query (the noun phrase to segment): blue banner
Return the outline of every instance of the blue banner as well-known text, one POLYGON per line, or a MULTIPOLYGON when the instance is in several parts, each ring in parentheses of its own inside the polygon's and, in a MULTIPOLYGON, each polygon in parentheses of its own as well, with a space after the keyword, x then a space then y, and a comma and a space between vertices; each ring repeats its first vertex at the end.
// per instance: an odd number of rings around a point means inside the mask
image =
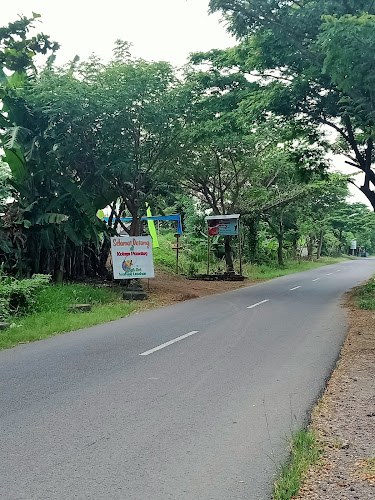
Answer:
MULTIPOLYGON (((164 216, 160 216, 142 217, 141 220, 146 221, 150 220, 157 221, 177 221, 177 233, 181 235, 182 233, 182 226, 181 215, 179 214, 174 214, 172 215, 164 216)), ((122 223, 123 222, 129 222, 133 219, 131 217, 127 217, 125 218, 121 218, 122 223)), ((109 217, 105 217, 104 219, 108 224, 109 217)))

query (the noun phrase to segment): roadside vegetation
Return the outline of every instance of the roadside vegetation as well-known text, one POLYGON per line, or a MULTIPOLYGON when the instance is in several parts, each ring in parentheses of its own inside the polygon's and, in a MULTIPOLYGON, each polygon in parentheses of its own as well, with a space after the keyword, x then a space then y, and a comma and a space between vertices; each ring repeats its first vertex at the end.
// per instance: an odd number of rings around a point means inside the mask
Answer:
MULTIPOLYGON (((297 497, 304 498, 304 494, 300 493, 308 476, 308 487, 320 480, 324 486, 325 480, 334 484, 335 478, 347 476, 348 484, 356 476, 364 480, 374 478, 374 458, 353 457, 349 469, 347 464, 340 466, 340 456, 332 456, 332 450, 341 450, 346 451, 344 444, 354 439, 353 435, 349 436, 346 426, 348 415, 343 404, 337 404, 341 400, 349 397, 344 392, 348 390, 347 371, 349 362, 355 368, 355 373, 351 371, 351 390, 355 395, 358 391, 358 379, 363 372, 369 372, 360 365, 373 364, 373 332, 372 321, 362 310, 375 310, 375 276, 372 279, 352 292, 351 297, 359 309, 354 308, 351 312, 349 335, 341 355, 341 360, 331 380, 331 389, 324 394, 313 411, 312 423, 307 430, 302 430, 293 435, 290 443, 291 453, 291 458, 281 469, 279 476, 274 486, 273 500, 290 500, 297 497), (321 477, 319 463, 330 464, 326 469, 329 473, 321 477), (330 426, 333 417, 336 422, 340 422, 340 426, 333 431, 330 426), (335 407, 333 416, 323 408, 335 407), (358 360, 357 351, 361 350, 361 361, 358 360), (359 326, 362 334, 358 335, 359 326), (348 361, 353 356, 354 360, 348 361), (319 429, 318 433, 313 429, 319 429)), ((358 408, 364 403, 359 401, 361 398, 353 397, 357 403, 351 406, 352 418, 358 421, 357 429, 351 429, 357 439, 359 435, 366 434, 368 423, 357 417, 360 412, 358 408)), ((363 391, 366 406, 368 394, 363 391)), ((372 449, 372 442, 368 445, 372 449)), ((369 490, 371 485, 369 480, 369 490)))
POLYGON ((290 446, 291 455, 290 460, 287 464, 282 467, 279 479, 275 483, 273 493, 273 500, 290 500, 298 495, 302 483, 310 467, 317 464, 321 455, 320 445, 314 433, 309 430, 300 430, 293 435, 290 446))
MULTIPOLYGON (((35 275, 29 279, 19 279, 8 276, 3 273, 0 276, 0 322, 7 323, 10 327, 0 333, 0 349, 13 347, 18 344, 41 340, 57 334, 80 329, 125 317, 139 309, 139 305, 135 302, 123 301, 122 296, 123 290, 121 286, 110 281, 87 284, 78 282, 58 284, 51 282, 51 277, 47 275, 35 275), (70 312, 69 308, 78 304, 91 304, 91 312, 70 312)), ((259 265, 246 263, 244 267, 244 275, 251 280, 265 280, 339 262, 349 257, 322 257, 319 261, 295 260, 287 260, 282 268, 275 262, 264 263, 259 265)), ((167 233, 159 236, 160 247, 154 250, 157 268, 173 274, 176 266, 175 255, 173 248, 173 233, 167 233)), ((179 272, 184 274, 192 265, 186 254, 182 254, 179 272)), ((204 270, 206 257, 202 252, 201 261, 194 261, 195 268, 204 270)), ((213 265, 217 271, 223 266, 223 262, 213 259, 213 265)), ((158 307, 157 299, 153 306, 158 307)), ((235 267, 239 262, 235 261, 235 267)))
POLYGON ((122 289, 118 286, 106 287, 75 283, 67 284, 52 284, 40 281, 38 275, 34 278, 29 280, 14 280, 11 287, 8 277, 0 277, 0 301, 11 303, 11 308, 2 308, 0 321, 7 321, 10 326, 7 330, 0 332, 0 349, 9 348, 21 343, 26 343, 47 338, 56 334, 80 329, 128 316, 135 308, 133 303, 122 301, 122 289), (89 313, 75 312, 69 312, 69 308, 76 304, 90 304, 92 309, 89 313))
POLYGON ((369 282, 362 286, 357 290, 357 301, 358 307, 362 309, 373 310, 375 309, 375 278, 373 277, 369 282))
MULTIPOLYGON (((13 326, 1 334, 1 341, 13 346, 11 338, 26 341, 128 315, 134 306, 121 303, 121 293, 114 285, 109 291, 100 286, 111 280, 110 238, 120 232, 132 236, 148 234, 148 226, 141 221, 149 208, 154 215, 181 214, 183 229, 178 273, 190 278, 207 272, 207 240, 206 215, 241 214, 241 237, 212 236, 209 260, 211 273, 226 274, 240 271, 239 239, 242 247, 242 273, 252 279, 267 279, 329 263, 349 252, 354 239, 358 257, 375 253, 375 214, 365 204, 348 202, 348 183, 356 184, 356 177, 334 172, 331 154, 344 154, 354 171, 365 173, 364 185, 357 186, 375 208, 374 140, 374 112, 371 98, 374 12, 373 2, 337 2, 332 0, 304 2, 241 2, 210 0, 211 10, 221 12, 238 38, 237 47, 194 54, 182 72, 166 62, 148 61, 134 57, 128 41, 116 40, 111 59, 105 62, 93 55, 85 61, 73 56, 69 65, 58 67, 55 57, 60 44, 37 30, 40 15, 22 16, 0 30, 0 263, 1 267, 0 320, 13 326), (65 309, 78 300, 93 303, 92 313, 73 315, 65 309), (358 53, 358 42, 362 37, 364 45, 358 53), (359 54, 354 68, 352 54, 359 54), (349 33, 342 44, 343 29, 349 33), (327 134, 327 127, 334 129, 334 135, 327 134)), ((175 272, 174 226, 164 222, 158 230, 160 247, 154 249, 155 263, 170 272, 175 272)))

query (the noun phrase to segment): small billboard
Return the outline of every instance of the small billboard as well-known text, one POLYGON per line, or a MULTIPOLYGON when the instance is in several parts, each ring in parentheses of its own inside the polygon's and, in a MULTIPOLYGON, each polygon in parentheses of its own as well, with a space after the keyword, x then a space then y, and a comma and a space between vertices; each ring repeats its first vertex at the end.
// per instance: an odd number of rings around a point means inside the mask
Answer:
POLYGON ((154 278, 154 267, 152 249, 152 238, 148 236, 146 237, 139 236, 133 237, 118 236, 111 238, 111 245, 113 268, 114 279, 154 278))
POLYGON ((218 235, 223 236, 238 236, 239 232, 239 214, 233 214, 231 215, 209 216, 204 219, 207 221, 208 227, 208 232, 209 236, 214 236, 218 235))

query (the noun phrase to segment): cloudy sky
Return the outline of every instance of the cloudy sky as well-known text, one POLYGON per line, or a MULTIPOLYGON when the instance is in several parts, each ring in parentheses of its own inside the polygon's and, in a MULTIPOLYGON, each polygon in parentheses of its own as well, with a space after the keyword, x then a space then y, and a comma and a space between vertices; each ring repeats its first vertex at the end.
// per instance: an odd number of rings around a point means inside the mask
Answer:
POLYGON ((14 2, 6 2, 1 9, 1 26, 14 20, 21 14, 28 16, 34 11, 42 15, 40 28, 61 44, 59 59, 60 64, 70 60, 77 54, 84 59, 93 52, 108 60, 116 38, 134 43, 133 55, 150 60, 166 60, 177 66, 184 65, 190 52, 220 48, 225 48, 234 44, 234 39, 228 35, 218 15, 208 15, 208 0, 108 0, 104 1, 86 0, 64 0, 59 2, 51 0, 18 0, 14 2))
MULTIPOLYGON (((59 2, 51 0, 18 0, 12 3, 7 1, 1 8, 0 26, 4 26, 9 22, 16 20, 19 15, 30 16, 33 11, 42 15, 38 30, 50 35, 52 39, 58 41, 61 45, 57 60, 58 64, 64 64, 77 55, 84 59, 94 52, 105 60, 109 60, 115 40, 120 39, 133 43, 132 55, 149 60, 166 60, 177 66, 182 66, 191 52, 209 50, 213 48, 225 48, 235 44, 235 40, 226 32, 224 24, 220 22, 220 15, 208 15, 208 0, 108 0, 99 2, 95 0, 64 0, 59 2)), ((356 169, 346 167, 342 159, 336 157, 334 166, 348 174, 356 169)), ((356 188, 352 187, 353 196, 350 200, 368 203, 366 199, 356 188)))

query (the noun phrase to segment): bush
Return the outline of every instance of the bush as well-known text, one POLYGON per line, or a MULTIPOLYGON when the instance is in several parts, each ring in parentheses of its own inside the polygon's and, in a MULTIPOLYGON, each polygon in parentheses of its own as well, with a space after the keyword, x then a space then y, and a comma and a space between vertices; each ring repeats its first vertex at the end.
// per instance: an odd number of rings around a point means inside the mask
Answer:
POLYGON ((11 315, 16 316, 20 316, 31 313, 36 310, 38 303, 38 292, 47 286, 51 279, 51 275, 35 275, 30 279, 18 279, 0 274, 0 320, 7 320, 11 315))
POLYGON ((357 293, 358 301, 358 306, 362 309, 367 309, 371 310, 375 309, 375 282, 374 277, 366 284, 359 288, 357 293))

